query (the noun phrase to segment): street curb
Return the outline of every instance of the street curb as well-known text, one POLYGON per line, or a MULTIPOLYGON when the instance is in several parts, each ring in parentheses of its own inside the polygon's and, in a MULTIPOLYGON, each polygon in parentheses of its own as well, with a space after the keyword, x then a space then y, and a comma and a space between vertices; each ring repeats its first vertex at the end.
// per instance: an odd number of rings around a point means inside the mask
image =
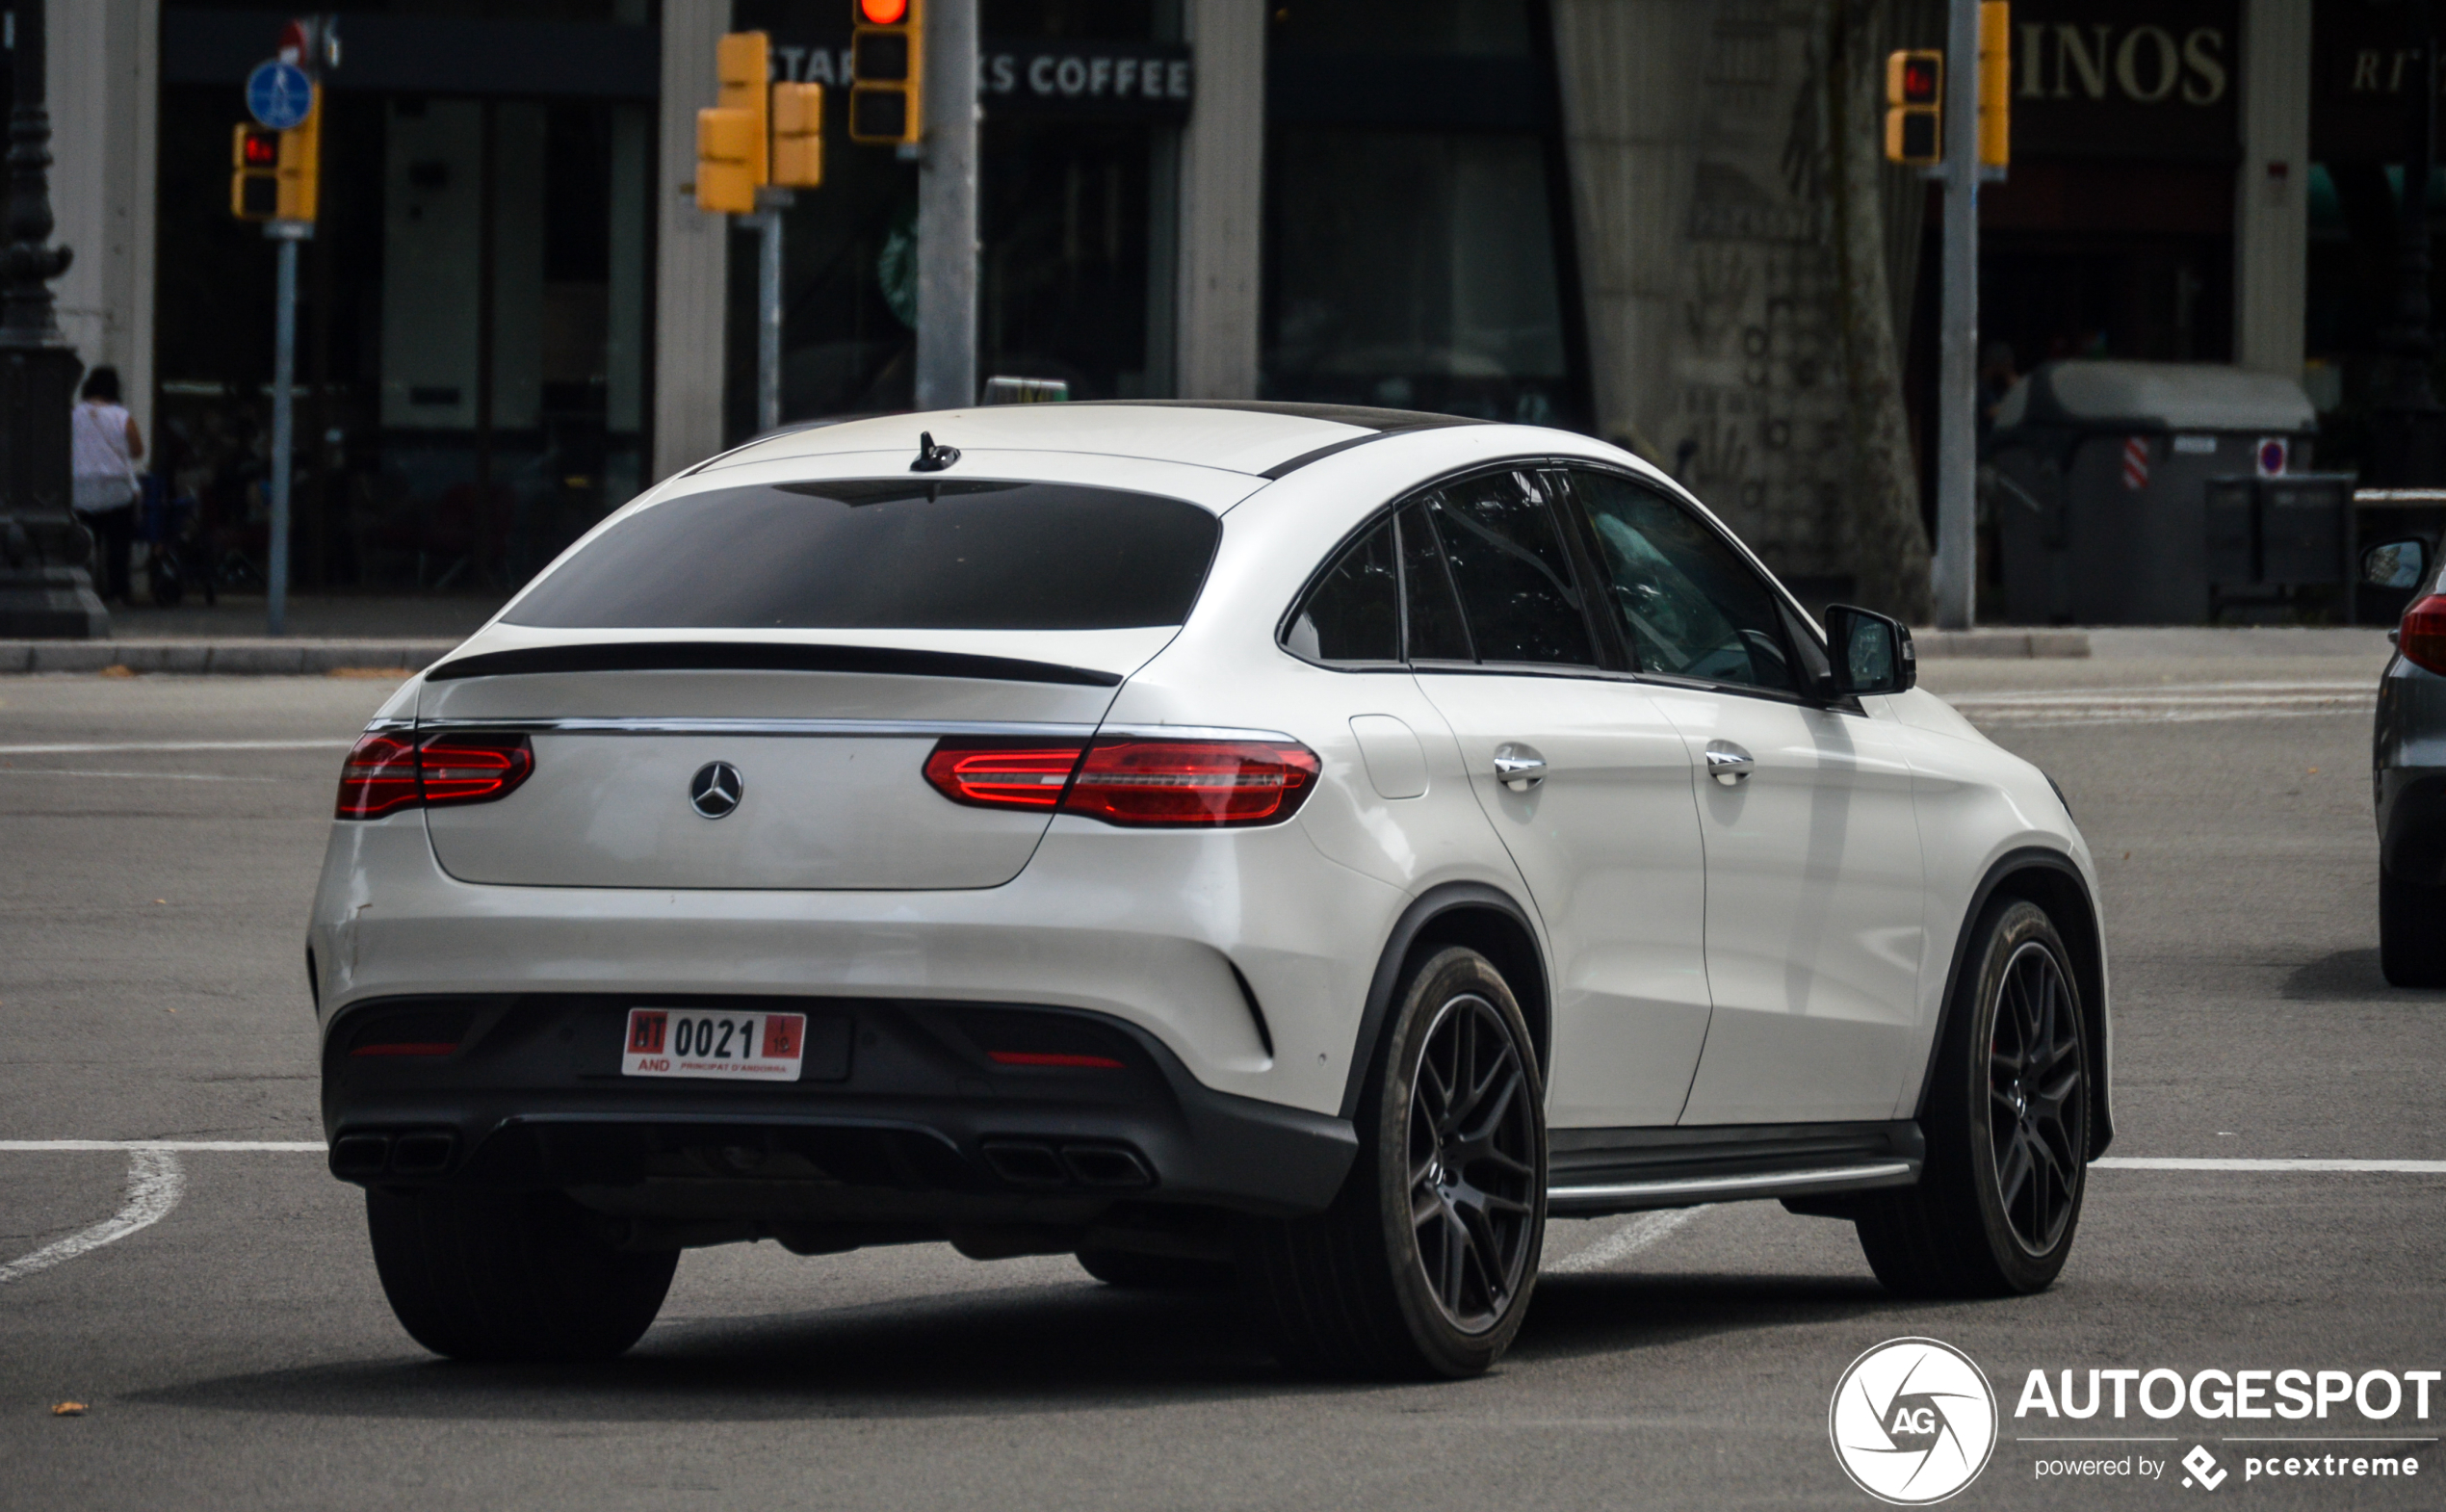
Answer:
POLYGON ((395 671, 403 678, 434 663, 459 642, 455 639, 174 639, 74 641, 61 640, 0 640, 0 674, 128 672, 195 675, 320 675, 362 671, 395 671))
POLYGON ((1918 660, 1983 659, 2085 659, 2093 656, 2089 634, 2082 630, 1984 630, 1951 631, 1914 629, 1911 635, 1918 660))

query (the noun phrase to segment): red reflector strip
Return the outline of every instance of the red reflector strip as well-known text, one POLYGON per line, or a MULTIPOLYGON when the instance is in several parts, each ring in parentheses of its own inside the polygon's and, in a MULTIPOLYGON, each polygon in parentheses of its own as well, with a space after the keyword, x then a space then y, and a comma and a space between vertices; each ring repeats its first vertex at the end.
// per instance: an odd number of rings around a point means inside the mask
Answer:
POLYGON ((1108 1056, 1076 1054, 989 1051, 989 1057, 998 1064, 1019 1066, 1092 1069, 1125 1069, 1124 1062, 1108 1056))
POLYGON ((945 741, 929 755, 924 769, 927 781, 950 799, 973 806, 1049 810, 1056 806, 1084 747, 1082 742, 1058 745, 993 746, 945 741))
POLYGON ((354 1047, 350 1053, 352 1057, 375 1056, 445 1056, 456 1052, 457 1043, 425 1042, 367 1044, 354 1047))

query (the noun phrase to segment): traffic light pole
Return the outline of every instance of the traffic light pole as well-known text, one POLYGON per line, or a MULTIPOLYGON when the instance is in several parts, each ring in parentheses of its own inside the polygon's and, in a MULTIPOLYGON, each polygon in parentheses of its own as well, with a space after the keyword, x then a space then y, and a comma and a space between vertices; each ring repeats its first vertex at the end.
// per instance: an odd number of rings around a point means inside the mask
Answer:
POLYGON ((931 0, 924 13, 924 88, 925 121, 919 177, 916 406, 920 410, 963 407, 976 403, 977 247, 977 74, 979 42, 977 0, 931 0))
POLYGON ((267 578, 267 634, 278 638, 286 633, 287 594, 291 566, 293 421, 299 243, 312 235, 312 222, 273 221, 266 223, 265 234, 277 243, 277 274, 271 473, 271 534, 267 578))
POLYGON ((1978 304, 1978 114, 1980 17, 1979 0, 1949 0, 1945 79, 1941 298, 1937 453, 1938 531, 1933 587, 1939 629, 1968 629, 1975 620, 1976 355, 1978 304))
POLYGON ((758 191, 758 211, 749 219, 760 233, 758 297, 757 430, 769 431, 781 424, 781 360, 783 326, 783 211, 794 201, 790 190, 766 188, 758 191))

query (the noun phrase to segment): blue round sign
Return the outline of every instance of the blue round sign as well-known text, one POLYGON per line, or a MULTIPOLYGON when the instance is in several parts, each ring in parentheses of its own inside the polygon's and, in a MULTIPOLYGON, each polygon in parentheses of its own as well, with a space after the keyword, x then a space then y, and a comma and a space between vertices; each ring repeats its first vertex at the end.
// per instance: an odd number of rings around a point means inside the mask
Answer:
POLYGON ((271 61, 258 65, 247 78, 246 92, 248 111, 259 123, 269 129, 286 131, 302 124, 313 111, 314 86, 302 69, 286 62, 271 61))

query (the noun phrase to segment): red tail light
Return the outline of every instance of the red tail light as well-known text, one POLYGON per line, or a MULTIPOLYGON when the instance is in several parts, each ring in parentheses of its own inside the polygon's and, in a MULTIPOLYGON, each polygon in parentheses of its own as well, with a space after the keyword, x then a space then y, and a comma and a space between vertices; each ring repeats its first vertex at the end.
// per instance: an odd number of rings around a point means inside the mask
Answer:
POLYGON ((1317 757, 1299 743, 1106 738, 1093 743, 1063 803, 1063 811, 1130 826, 1225 826, 1262 823, 1288 818, 1304 801, 1321 766, 1317 757))
POLYGON ((2398 648, 2407 659, 2433 672, 2446 673, 2446 595, 2430 594, 2412 604, 2402 620, 2398 636, 2398 648))
POLYGON ((358 741, 344 766, 334 817, 360 820, 376 818, 408 807, 473 803, 498 799, 517 788, 533 769, 533 755, 526 735, 436 733, 420 739, 407 734, 369 733, 358 741))
POLYGON ((1086 746, 949 740, 937 744, 924 769, 928 781, 952 800, 976 806, 1061 811, 1129 827, 1224 827, 1286 821, 1303 804, 1320 769, 1319 759, 1303 745, 1289 742, 1218 741, 1106 736, 1086 746))
POLYGON ((1049 810, 1056 806, 1084 747, 1083 742, 1061 744, 996 745, 982 743, 947 741, 938 744, 924 765, 926 780, 954 801, 976 806, 1049 810))
POLYGON ((990 1059, 998 1064, 1011 1066, 1079 1069, 1126 1069, 1122 1061, 1111 1056, 1082 1054, 1000 1051, 988 1052, 990 1059))

